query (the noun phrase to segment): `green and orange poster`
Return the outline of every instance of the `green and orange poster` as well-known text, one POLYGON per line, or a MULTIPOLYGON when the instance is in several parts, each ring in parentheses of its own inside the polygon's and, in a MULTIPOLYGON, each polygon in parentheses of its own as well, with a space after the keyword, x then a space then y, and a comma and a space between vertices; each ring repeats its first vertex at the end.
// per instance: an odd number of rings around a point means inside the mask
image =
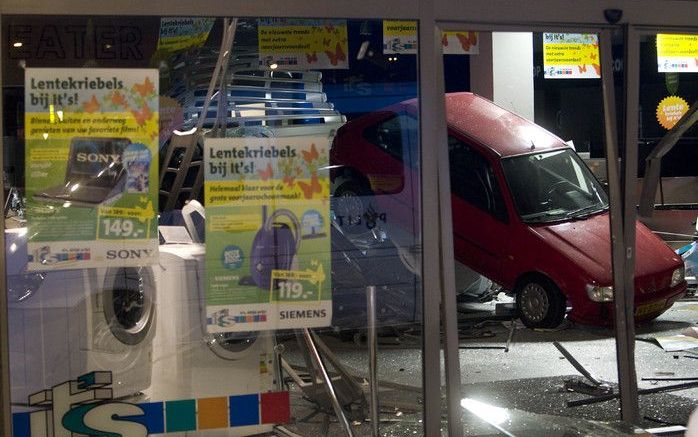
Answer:
POLYGON ((138 266, 156 263, 158 250, 156 210, 158 186, 157 150, 159 129, 158 120, 158 71, 154 69, 61 69, 27 68, 25 75, 26 184, 29 264, 29 270, 73 269, 112 266, 138 266))
POLYGON ((329 146, 327 138, 321 135, 284 138, 229 138, 205 140, 206 266, 205 281, 207 328, 209 332, 268 330, 328 326, 332 317, 329 181, 329 146))

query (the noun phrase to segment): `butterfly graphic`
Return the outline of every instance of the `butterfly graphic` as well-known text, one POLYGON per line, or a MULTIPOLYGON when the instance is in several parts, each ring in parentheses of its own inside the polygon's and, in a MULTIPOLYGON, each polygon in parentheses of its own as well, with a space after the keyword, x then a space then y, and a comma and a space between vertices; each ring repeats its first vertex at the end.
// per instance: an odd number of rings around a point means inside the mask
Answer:
POLYGON ((313 54, 306 53, 306 56, 308 64, 316 63, 318 60, 317 53, 315 52, 311 53, 313 54))
POLYGON ((100 105, 95 95, 93 94, 92 98, 88 101, 87 102, 83 102, 83 108, 85 112, 89 113, 93 113, 99 111, 100 107, 100 105))
POLYGON ((324 52, 328 57, 330 61, 330 63, 334 66, 338 65, 339 61, 345 61, 346 59, 346 55, 343 51, 340 43, 338 42, 336 45, 336 49, 334 53, 328 50, 324 52))
POLYGON ((335 25, 325 25, 325 29, 327 33, 333 33, 335 29, 334 26, 335 25))
POLYGON ((288 158, 284 159, 280 159, 278 163, 278 167, 281 171, 284 176, 282 181, 289 187, 293 187, 295 181, 295 177, 293 176, 294 168, 294 158, 288 158))
POLYGON ((148 77, 147 76, 143 84, 134 84, 134 88, 137 93, 143 97, 144 97, 154 92, 154 84, 152 83, 148 77))
POLYGON ((457 33, 456 36, 460 43, 462 48, 465 52, 469 51, 471 46, 477 44, 477 34, 474 32, 469 32, 465 34, 461 33, 457 33))
POLYGON ((442 46, 447 47, 449 45, 448 38, 447 34, 443 33, 445 34, 442 34, 442 46))
POLYGON ((314 193, 321 193, 322 187, 319 182, 318 177, 315 171, 311 176, 311 182, 312 183, 308 184, 302 181, 297 182, 303 193, 305 199, 312 199, 314 193))
POLYGON ((264 170, 258 170, 258 174, 261 180, 266 181, 273 177, 273 170, 271 164, 269 162, 264 170))
POLYGON ((316 147, 314 143, 311 146, 311 147, 310 151, 303 150, 302 153, 303 159, 308 163, 310 163, 315 160, 319 157, 319 154, 316 147))
POLYGON ((331 39, 327 38, 323 38, 323 42, 324 46, 329 47, 331 43, 331 39))
POLYGON ((587 70, 587 66, 585 65, 582 65, 578 66, 578 68, 580 73, 585 73, 587 70))
POLYGON ((466 35, 459 33, 457 33, 456 36, 459 41, 461 46, 463 50, 467 52, 470 48, 470 44, 469 39, 466 35))
POLYGON ((136 121, 139 126, 143 126, 144 125, 146 121, 150 120, 152 117, 152 113, 147 105, 144 105, 140 111, 131 111, 131 112, 136 120, 136 121))
POLYGON ((597 57, 596 53, 592 53, 591 55, 590 53, 590 59, 592 60, 596 60, 597 58, 597 57))
POLYGON ((112 94, 111 99, 112 103, 117 106, 121 106, 125 108, 129 105, 124 95, 117 91, 116 91, 112 94))
POLYGON ((601 70, 600 65, 596 64, 592 64, 592 66, 594 69, 597 75, 601 76, 601 70))

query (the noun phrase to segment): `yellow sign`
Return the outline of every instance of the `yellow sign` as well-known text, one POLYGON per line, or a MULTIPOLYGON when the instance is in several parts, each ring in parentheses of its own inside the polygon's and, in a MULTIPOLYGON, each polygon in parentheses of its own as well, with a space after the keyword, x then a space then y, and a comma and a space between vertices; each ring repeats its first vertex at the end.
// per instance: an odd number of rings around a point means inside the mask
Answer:
POLYGON ((417 54, 418 38, 417 21, 401 20, 383 20, 383 54, 417 54))
POLYGON ((349 67, 348 60, 348 44, 346 20, 314 20, 292 19, 259 19, 258 24, 258 42, 260 66, 264 68, 274 65, 288 69, 344 69, 349 67))
POLYGON ((698 35, 664 34, 658 34, 656 39, 657 49, 658 72, 662 73, 671 72, 698 72, 698 35))
POLYGON ((550 79, 600 78, 600 66, 598 44, 598 35, 592 34, 544 33, 543 41, 544 63, 544 78, 550 79))
POLYGON ((672 128, 684 114, 688 111, 689 107, 688 103, 682 98, 675 96, 671 96, 665 98, 659 102, 656 112, 657 120, 661 126, 668 130, 672 128))

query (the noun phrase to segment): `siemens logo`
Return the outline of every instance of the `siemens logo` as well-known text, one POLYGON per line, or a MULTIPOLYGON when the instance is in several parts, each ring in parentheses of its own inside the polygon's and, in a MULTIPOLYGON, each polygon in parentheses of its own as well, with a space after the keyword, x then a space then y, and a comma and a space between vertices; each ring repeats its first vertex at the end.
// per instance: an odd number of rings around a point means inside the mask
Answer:
POLYGON ((114 163, 119 164, 121 160, 121 155, 117 154, 108 154, 90 153, 78 152, 76 158, 77 162, 103 163, 109 164, 114 163))
POLYGON ((120 250, 108 250, 106 256, 108 260, 121 259, 125 260, 130 259, 139 259, 148 258, 152 256, 155 250, 149 249, 122 249, 120 250))
POLYGON ((279 316, 281 320, 288 319, 301 319, 322 318, 326 317, 326 309, 320 309, 318 310, 296 310, 280 311, 279 316))

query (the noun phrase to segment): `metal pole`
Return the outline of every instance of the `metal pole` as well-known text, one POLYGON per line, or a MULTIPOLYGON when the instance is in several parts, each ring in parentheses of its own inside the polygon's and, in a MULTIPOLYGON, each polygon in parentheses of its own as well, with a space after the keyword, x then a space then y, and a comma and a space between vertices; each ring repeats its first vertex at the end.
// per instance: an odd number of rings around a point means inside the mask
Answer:
POLYGON ((303 335, 307 348, 310 353, 311 358, 315 363, 321 375, 326 387, 327 392, 338 420, 340 424, 344 429, 348 437, 354 437, 354 433, 345 413, 340 404, 330 377, 324 365, 308 328, 303 328, 303 335))
POLYGON ((373 437, 379 437, 379 413, 378 392, 377 369, 377 340, 376 317, 376 286, 366 286, 367 300, 368 335, 367 342, 369 350, 369 384, 371 400, 370 401, 370 412, 372 432, 373 437))
POLYGON ((455 273, 453 261, 455 258, 454 253, 449 154, 446 118, 443 49, 441 38, 442 33, 439 25, 433 29, 434 39, 436 86, 438 98, 432 112, 436 115, 436 122, 433 128, 434 134, 432 142, 436 145, 438 164, 438 183, 441 275, 441 317, 443 328, 445 332, 443 348, 448 411, 448 435, 453 436, 463 435, 462 421, 460 356, 455 273))
MULTIPOLYGON (((621 180, 618 159, 615 100, 612 64, 612 30, 603 30, 599 46, 602 72, 602 84, 605 130, 605 141, 610 198, 610 228, 611 232, 614 299, 614 321, 616 340, 616 350, 621 406, 621 417, 626 421, 636 423, 639 413, 634 357, 634 320, 632 312, 634 287, 626 291, 626 265, 625 227, 629 223, 624 220, 624 212, 629 206, 623 202, 624 198, 621 193, 621 180)), ((626 57, 626 71, 631 68, 638 68, 640 64, 634 64, 626 57)), ((628 118, 637 117, 637 112, 628 113, 626 108, 626 123, 628 118)), ((635 226, 634 221, 629 224, 634 234, 635 226)), ((625 160, 630 159, 626 149, 625 160)), ((630 281, 632 285, 632 270, 630 281)))
MULTIPOLYGON (((621 394, 621 416, 623 420, 638 425, 640 424, 639 402, 635 361, 635 269, 636 247, 637 198, 639 95, 640 90, 639 77, 640 53, 640 41, 637 33, 630 25, 624 24, 625 66, 625 99, 624 103, 625 121, 625 152, 622 160, 624 173, 623 182, 623 245, 625 249, 624 284, 625 301, 624 314, 626 328, 622 333, 625 337, 626 348, 624 357, 619 356, 619 360, 623 359, 623 373, 619 375, 619 383, 621 394)), ((616 311, 622 311, 617 306, 616 311)))
POLYGON ((440 54, 436 49, 437 43, 435 20, 435 2, 418 1, 419 17, 418 47, 419 79, 421 186, 421 203, 417 211, 421 211, 422 273, 423 332, 422 368, 423 374, 422 387, 424 398, 424 434, 428 437, 441 435, 441 379, 440 310, 441 296, 440 243, 439 227, 432 224, 439 223, 438 178, 438 159, 432 147, 439 138, 438 126, 445 123, 445 118, 436 114, 439 110, 443 111, 444 96, 437 83, 442 83, 444 77, 439 77, 435 67, 436 63, 442 62, 440 54))

